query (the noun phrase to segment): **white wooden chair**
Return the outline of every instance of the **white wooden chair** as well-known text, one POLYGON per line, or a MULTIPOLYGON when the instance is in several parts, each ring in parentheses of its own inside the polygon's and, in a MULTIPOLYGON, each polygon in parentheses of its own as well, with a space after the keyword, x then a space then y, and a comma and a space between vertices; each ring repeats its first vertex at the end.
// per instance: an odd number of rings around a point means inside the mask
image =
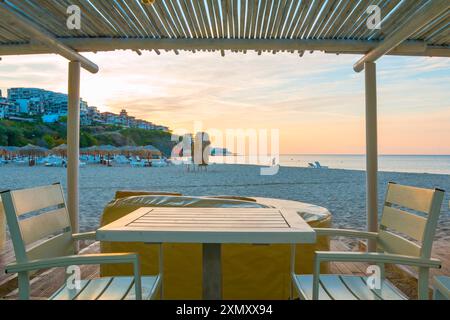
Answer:
POLYGON ((298 275, 292 272, 293 285, 301 299, 335 299, 354 300, 358 299, 367 300, 385 300, 405 299, 407 298, 384 277, 384 264, 397 264, 418 267, 418 299, 428 299, 429 277, 429 268, 440 268, 442 263, 438 260, 431 258, 431 250, 444 193, 441 189, 425 189, 389 183, 383 208, 380 226, 378 232, 368 232, 340 229, 316 229, 317 235, 326 236, 342 236, 371 239, 377 241, 377 252, 322 252, 318 250, 315 254, 313 275, 298 275), (380 288, 371 289, 367 283, 368 277, 348 275, 320 275, 320 263, 332 261, 338 262, 364 262, 378 265, 380 269, 380 288), (426 214, 422 215, 411 212, 405 211, 405 208, 426 214), (416 240, 412 241, 407 238, 416 240))
POLYGON ((50 299, 76 299, 83 300, 106 299, 110 300, 123 299, 149 299, 155 297, 160 285, 160 275, 141 277, 139 256, 134 253, 119 253, 76 255, 76 240, 95 239, 95 232, 72 234, 69 217, 66 207, 62 188, 59 183, 53 185, 28 189, 1 192, 1 196, 14 249, 16 259, 16 263, 6 266, 6 273, 18 273, 19 299, 30 299, 30 273, 37 270, 58 267, 67 267, 77 265, 108 264, 129 264, 133 265, 134 276, 107 277, 89 280, 81 280, 78 286, 64 284, 50 299))
POLYGON ((446 276, 436 276, 434 279, 434 285, 433 300, 450 300, 450 277, 446 276))

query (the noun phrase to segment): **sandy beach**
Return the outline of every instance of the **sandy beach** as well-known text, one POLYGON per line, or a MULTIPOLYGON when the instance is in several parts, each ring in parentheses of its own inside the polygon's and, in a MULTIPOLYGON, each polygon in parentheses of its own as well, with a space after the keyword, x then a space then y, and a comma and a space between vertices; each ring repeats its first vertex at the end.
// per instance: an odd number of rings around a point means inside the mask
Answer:
MULTIPOLYGON (((260 167, 248 165, 224 165, 214 164, 209 166, 208 172, 188 172, 181 166, 173 166, 162 168, 107 167, 98 165, 91 165, 80 169, 80 227, 82 231, 92 230, 99 226, 99 219, 106 204, 113 199, 115 191, 120 189, 163 191, 176 191, 186 195, 231 195, 271 197, 302 201, 326 207, 332 213, 334 226, 363 229, 365 225, 365 172, 356 170, 328 169, 321 170, 293 167, 281 167, 277 175, 269 176, 260 176, 260 167)), ((0 189, 22 188, 48 184, 56 182, 66 183, 66 169, 53 167, 24 167, 7 165, 0 167, 0 189)), ((404 184, 423 187, 437 187, 450 191, 450 175, 388 172, 380 172, 379 177, 380 196, 378 200, 382 203, 387 182, 392 181, 404 184)), ((449 207, 450 193, 447 191, 443 206, 436 238, 440 240, 450 239, 450 216, 449 207)))

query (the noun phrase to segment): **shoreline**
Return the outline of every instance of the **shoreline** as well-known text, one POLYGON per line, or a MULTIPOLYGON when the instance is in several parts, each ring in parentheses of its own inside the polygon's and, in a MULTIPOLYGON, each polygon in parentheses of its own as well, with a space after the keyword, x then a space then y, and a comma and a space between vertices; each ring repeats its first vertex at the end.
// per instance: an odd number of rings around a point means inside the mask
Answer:
MULTIPOLYGON (((186 172, 184 166, 134 168, 126 166, 110 167, 99 165, 88 165, 80 169, 80 227, 82 231, 89 231, 98 227, 103 208, 113 199, 116 190, 126 190, 172 191, 188 195, 233 195, 276 198, 299 201, 325 207, 332 213, 334 227, 360 229, 364 229, 366 224, 365 209, 365 171, 342 169, 314 169, 286 166, 280 166, 278 174, 271 176, 261 176, 259 170, 261 166, 249 164, 214 164, 209 167, 207 172, 186 172)), ((449 209, 450 193, 450 175, 395 172, 379 172, 379 208, 381 208, 384 198, 384 193, 387 182, 392 181, 403 184, 429 188, 439 188, 447 190, 441 209, 441 215, 435 239, 450 240, 450 213, 449 209)), ((0 167, 0 189, 20 189, 61 182, 64 187, 66 184, 66 169, 61 167, 35 167, 6 165, 0 167)))
MULTIPOLYGON (((279 164, 280 168, 292 168, 305 169, 319 171, 330 171, 334 170, 339 171, 366 172, 365 169, 339 168, 328 167, 321 169, 311 168, 304 166, 299 166, 283 164, 279 164)), ((387 173, 410 174, 437 175, 445 175, 450 176, 450 173, 436 173, 413 171, 405 171, 383 170, 378 170, 378 173, 387 173)), ((220 163, 210 162, 209 166, 243 166, 256 167, 260 168, 269 167, 268 165, 259 164, 243 163, 220 163)), ((20 168, 28 168, 31 167, 27 165, 11 164, 0 164, 0 169, 9 167, 20 168)), ((81 170, 87 167, 105 167, 105 165, 97 164, 87 164, 79 169, 81 170)), ((119 168, 130 167, 129 165, 119 164, 114 164, 108 168, 119 168)), ((62 168, 66 171, 66 167, 57 166, 55 167, 47 167, 52 169, 62 168)), ((33 168, 46 168, 45 166, 41 165, 34 165, 33 168)), ((176 167, 180 167, 184 164, 178 164, 169 166, 176 167)))
MULTIPOLYGON (((303 166, 299 166, 280 164, 280 168, 295 168, 313 170, 339 170, 348 171, 367 172, 363 169, 356 169, 336 168, 316 169, 303 166)), ((435 173, 407 171, 398 171, 382 170, 378 170, 378 173, 385 173, 414 174, 435 175, 449 175, 450 177, 450 173, 435 173)), ((265 167, 269 167, 264 165, 259 164, 255 164, 243 163, 244 164, 236 163, 212 163, 209 165, 240 165, 244 166, 265 167)))

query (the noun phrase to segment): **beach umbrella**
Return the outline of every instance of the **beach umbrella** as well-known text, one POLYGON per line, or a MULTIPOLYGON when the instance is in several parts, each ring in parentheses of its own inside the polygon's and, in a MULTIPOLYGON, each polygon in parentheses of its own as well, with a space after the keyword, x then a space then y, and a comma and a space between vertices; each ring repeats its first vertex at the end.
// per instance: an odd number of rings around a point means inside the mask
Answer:
POLYGON ((19 154, 28 156, 29 165, 32 166, 36 164, 35 158, 40 156, 44 156, 50 151, 46 148, 30 144, 27 145, 18 149, 19 154))
POLYGON ((19 152, 17 151, 21 148, 14 146, 4 146, 0 147, 2 149, 6 151, 7 152, 12 153, 19 152))
POLYGON ((146 155, 149 158, 154 155, 158 155, 159 156, 162 154, 161 151, 152 145, 141 146, 141 153, 146 155))
POLYGON ((30 144, 27 145, 18 149, 19 154, 24 155, 28 155, 37 156, 44 155, 50 151, 46 148, 30 144))
POLYGON ((159 152, 161 151, 152 145, 147 145, 142 147, 143 150, 157 153, 161 153, 159 152))
POLYGON ((123 146, 118 148, 119 151, 124 152, 136 152, 140 150, 140 147, 136 146, 130 146, 126 145, 128 146, 123 146))
POLYGON ((94 154, 98 152, 97 147, 98 149, 98 146, 94 146, 96 145, 88 147, 80 148, 80 152, 86 154, 94 154))
POLYGON ((95 148, 100 155, 100 159, 102 164, 105 157, 106 156, 107 161, 103 164, 107 164, 109 167, 111 164, 110 162, 111 154, 117 154, 121 151, 116 147, 111 145, 102 145, 95 148))
POLYGON ((118 148, 118 149, 121 154, 125 154, 128 156, 130 156, 132 154, 140 154, 142 149, 142 147, 136 146, 130 146, 126 145, 128 146, 123 146, 118 148))
POLYGON ((67 146, 66 144, 62 144, 60 145, 55 147, 51 149, 52 152, 57 154, 61 156, 66 156, 67 154, 67 146))
POLYGON ((103 154, 107 154, 118 153, 116 152, 120 151, 117 147, 110 145, 100 145, 102 146, 97 146, 96 149, 99 153, 103 154))
POLYGON ((0 146, 0 155, 2 155, 6 157, 7 159, 11 157, 16 153, 18 152, 19 148, 20 147, 10 146, 0 146))

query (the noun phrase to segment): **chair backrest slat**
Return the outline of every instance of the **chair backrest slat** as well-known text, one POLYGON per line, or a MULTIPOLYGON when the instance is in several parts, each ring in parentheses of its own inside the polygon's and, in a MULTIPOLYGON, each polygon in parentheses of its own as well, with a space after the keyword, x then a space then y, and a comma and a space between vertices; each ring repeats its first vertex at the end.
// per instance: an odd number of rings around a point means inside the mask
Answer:
POLYGON ((3 203, 17 262, 22 263, 35 259, 39 259, 62 256, 75 253, 74 243, 70 223, 70 219, 65 204, 62 188, 60 184, 56 184, 48 186, 40 187, 30 189, 7 191, 1 194, 3 203), (30 213, 30 217, 22 215, 30 213))
POLYGON ((391 253, 415 256, 425 258, 431 258, 431 253, 432 245, 443 199, 444 191, 439 189, 427 189, 401 185, 389 182, 380 225, 379 236, 379 248, 387 253, 391 253), (423 216, 416 213, 421 212, 423 216), (410 240, 418 241, 416 243, 410 240), (401 234, 393 233, 397 232, 401 234))
POLYGON ((19 216, 31 212, 40 210, 46 208, 62 205, 64 204, 64 198, 61 187, 59 184, 52 185, 39 187, 28 189, 17 190, 11 191, 15 204, 16 215, 19 216))
POLYGON ((397 254, 410 256, 419 257, 421 252, 421 246, 400 236, 388 231, 380 230, 378 238, 379 242, 378 244, 381 249, 386 252, 393 254, 397 254))
POLYGON ((66 208, 61 208, 55 210, 44 213, 37 216, 32 217, 19 222, 23 240, 26 245, 33 243, 46 237, 70 229, 70 220, 69 220, 66 208))
POLYGON ((383 212, 382 218, 380 224, 381 229, 387 228, 395 230, 401 233, 411 237, 416 240, 422 241, 425 228, 427 223, 427 219, 418 215, 407 212, 393 207, 385 206, 383 212))
POLYGON ((41 243, 27 250, 27 258, 30 260, 50 258, 60 257, 62 256, 71 255, 75 253, 73 240, 71 232, 64 232, 41 243))
POLYGON ((434 189, 427 189, 408 186, 401 185, 393 183, 389 183, 388 188, 387 196, 385 201, 388 203, 397 205, 408 208, 414 210, 423 212, 428 214, 431 208, 435 191, 434 189))

